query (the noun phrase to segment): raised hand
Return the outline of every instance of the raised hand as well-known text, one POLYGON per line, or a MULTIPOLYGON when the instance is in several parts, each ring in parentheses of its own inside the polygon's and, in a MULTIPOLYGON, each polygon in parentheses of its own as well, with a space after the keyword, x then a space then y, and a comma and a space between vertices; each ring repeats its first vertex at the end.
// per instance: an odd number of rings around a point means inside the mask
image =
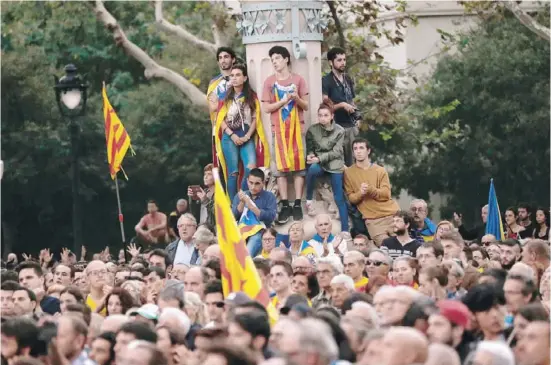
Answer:
POLYGON ((68 265, 70 264, 70 250, 66 248, 62 248, 61 256, 61 260, 63 264, 68 265))
POLYGON ((132 257, 133 258, 137 257, 140 254, 141 248, 137 248, 137 247, 135 243, 131 243, 128 247, 127 251, 132 257))
POLYGON ((52 253, 51 254, 49 249, 45 249, 41 251, 41 255, 42 257, 43 263, 47 265, 48 264, 51 262, 53 258, 53 254, 52 253))
POLYGON ((32 259, 32 255, 28 255, 25 253, 23 253, 22 256, 25 262, 26 261, 31 261, 32 259))
POLYGON ((87 252, 86 248, 83 244, 81 247, 81 261, 85 261, 85 257, 87 252))

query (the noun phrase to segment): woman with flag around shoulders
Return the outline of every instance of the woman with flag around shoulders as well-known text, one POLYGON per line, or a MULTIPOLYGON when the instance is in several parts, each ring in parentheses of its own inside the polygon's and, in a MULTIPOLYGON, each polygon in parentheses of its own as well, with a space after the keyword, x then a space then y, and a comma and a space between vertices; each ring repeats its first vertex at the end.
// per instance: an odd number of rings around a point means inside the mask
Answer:
POLYGON ((219 102, 215 128, 215 137, 216 153, 220 161, 220 166, 227 184, 226 192, 232 202, 240 184, 243 191, 248 190, 246 179, 251 169, 260 166, 269 166, 270 153, 262 123, 260 104, 256 94, 250 86, 246 65, 236 64, 231 68, 230 79, 231 85, 224 99, 219 102))

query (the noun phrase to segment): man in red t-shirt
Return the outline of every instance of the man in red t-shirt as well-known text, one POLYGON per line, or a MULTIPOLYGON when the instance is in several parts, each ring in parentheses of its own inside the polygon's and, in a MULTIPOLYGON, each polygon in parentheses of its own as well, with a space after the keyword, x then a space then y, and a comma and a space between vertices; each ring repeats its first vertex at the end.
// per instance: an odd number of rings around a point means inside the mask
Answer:
POLYGON ((135 230, 138 236, 141 240, 145 240, 147 244, 152 245, 166 243, 167 223, 167 216, 163 213, 158 211, 158 204, 153 200, 149 200, 147 206, 148 214, 142 217, 138 224, 135 226, 135 230))
POLYGON ((308 87, 303 77, 290 71, 290 54, 286 47, 275 46, 270 49, 269 53, 275 73, 267 78, 264 82, 262 97, 262 107, 265 112, 270 114, 273 140, 272 149, 272 161, 274 161, 274 175, 277 179, 278 190, 281 198, 282 208, 276 220, 277 224, 285 224, 291 216, 296 221, 301 220, 303 216, 301 203, 306 172, 305 151, 304 137, 306 130, 304 126, 304 111, 308 111, 308 87), (294 177, 295 199, 293 208, 289 205, 287 185, 289 175, 294 177))

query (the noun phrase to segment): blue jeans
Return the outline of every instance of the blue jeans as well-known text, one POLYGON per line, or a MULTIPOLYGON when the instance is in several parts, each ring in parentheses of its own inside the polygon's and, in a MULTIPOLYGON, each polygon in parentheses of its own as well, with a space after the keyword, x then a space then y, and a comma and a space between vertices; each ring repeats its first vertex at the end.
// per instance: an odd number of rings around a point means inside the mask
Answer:
POLYGON ((334 197, 339 213, 341 224, 341 231, 349 231, 348 214, 347 206, 344 198, 343 181, 343 173, 330 173, 323 170, 319 164, 311 164, 308 168, 306 179, 306 200, 312 200, 316 181, 317 178, 329 173, 331 178, 331 183, 334 197))
POLYGON ((249 237, 247 241, 247 248, 252 259, 259 255, 262 249, 262 231, 261 231, 252 236, 249 237))
MULTIPOLYGON (((228 174, 227 188, 230 199, 231 202, 238 191, 237 183, 239 168, 239 162, 242 162, 244 169, 244 175, 241 186, 244 191, 248 191, 247 178, 252 166, 252 167, 256 167, 256 157, 255 144, 253 139, 238 147, 225 132, 224 134, 221 143, 228 174)), ((234 133, 239 136, 238 132, 234 133)))

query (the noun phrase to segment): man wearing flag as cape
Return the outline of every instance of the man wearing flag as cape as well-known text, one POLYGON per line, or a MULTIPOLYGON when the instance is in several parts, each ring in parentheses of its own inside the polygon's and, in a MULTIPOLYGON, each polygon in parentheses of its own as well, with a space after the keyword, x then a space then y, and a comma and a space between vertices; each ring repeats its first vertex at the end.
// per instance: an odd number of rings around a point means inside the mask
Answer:
POLYGON ((215 167, 220 166, 216 155, 215 144, 215 138, 214 140, 215 133, 216 117, 218 110, 219 102, 225 99, 226 94, 230 84, 230 79, 229 77, 231 68, 235 62, 236 58, 235 52, 230 47, 220 47, 217 51, 217 61, 221 72, 209 82, 207 93, 207 100, 209 107, 209 111, 212 128, 213 141, 212 142, 213 163, 215 167))
POLYGON ((265 80, 262 95, 262 105, 265 112, 270 114, 273 140, 273 157, 275 164, 274 175, 277 179, 278 190, 281 198, 282 207, 276 222, 280 224, 286 223, 292 216, 295 221, 302 220, 303 216, 301 202, 306 172, 305 146, 304 137, 305 130, 304 123, 304 111, 308 110, 308 87, 303 77, 290 71, 290 53, 285 47, 275 46, 270 49, 269 53, 275 73, 265 80), (289 176, 293 176, 294 182, 295 197, 294 206, 290 206, 288 196, 287 181, 289 176))

